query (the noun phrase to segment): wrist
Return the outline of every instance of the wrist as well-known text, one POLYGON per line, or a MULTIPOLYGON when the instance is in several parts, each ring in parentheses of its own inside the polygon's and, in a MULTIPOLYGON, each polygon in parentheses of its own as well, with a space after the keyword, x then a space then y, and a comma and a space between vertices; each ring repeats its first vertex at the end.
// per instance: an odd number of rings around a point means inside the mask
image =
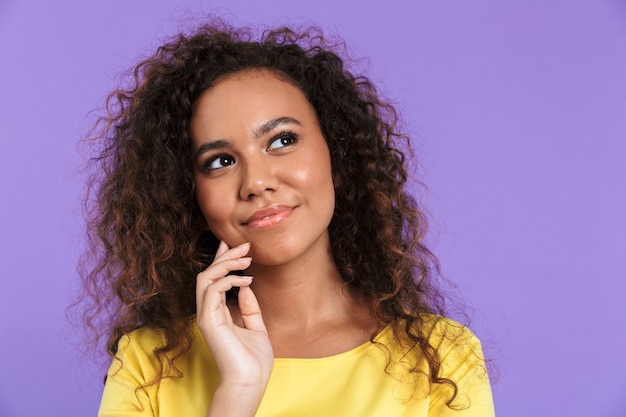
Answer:
POLYGON ((225 384, 220 382, 214 394, 210 409, 207 417, 221 417, 225 416, 234 417, 254 417, 259 406, 265 390, 265 386, 258 385, 244 386, 237 384, 225 384))

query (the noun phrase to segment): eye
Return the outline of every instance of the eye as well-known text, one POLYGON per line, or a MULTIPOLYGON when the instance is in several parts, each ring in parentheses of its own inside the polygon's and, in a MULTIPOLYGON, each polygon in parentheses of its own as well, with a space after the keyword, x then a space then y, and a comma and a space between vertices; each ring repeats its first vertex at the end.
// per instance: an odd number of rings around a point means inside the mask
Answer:
POLYGON ((212 171, 224 168, 231 165, 235 164, 235 160, 232 156, 225 154, 219 154, 221 155, 216 155, 208 159, 203 165, 204 171, 212 171))
POLYGON ((297 135, 291 132, 282 132, 271 140, 268 146, 268 150, 275 150, 287 147, 292 145, 298 142, 299 138, 297 135))

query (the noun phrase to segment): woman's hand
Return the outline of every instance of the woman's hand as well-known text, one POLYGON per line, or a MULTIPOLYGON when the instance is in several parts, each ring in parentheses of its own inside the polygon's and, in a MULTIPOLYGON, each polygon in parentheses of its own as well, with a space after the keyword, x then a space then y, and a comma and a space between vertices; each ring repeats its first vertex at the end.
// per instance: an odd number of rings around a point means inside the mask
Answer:
POLYGON ((230 249, 225 242, 221 242, 212 264, 197 276, 196 293, 198 326, 217 364, 220 374, 220 382, 214 397, 209 415, 225 415, 254 415, 266 388, 273 364, 273 352, 257 299, 249 287, 253 277, 232 275, 226 275, 232 271, 245 269, 250 266, 251 258, 245 256, 251 247, 249 243, 230 249), (226 303, 226 292, 234 287, 240 287, 238 296, 241 325, 235 323, 229 307, 226 303))

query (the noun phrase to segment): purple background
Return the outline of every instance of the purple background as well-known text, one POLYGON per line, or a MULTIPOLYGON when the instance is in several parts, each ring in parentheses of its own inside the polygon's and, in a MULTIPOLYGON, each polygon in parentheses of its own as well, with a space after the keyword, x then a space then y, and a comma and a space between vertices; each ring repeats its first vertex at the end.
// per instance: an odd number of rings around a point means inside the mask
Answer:
POLYGON ((500 378, 493 388, 498 416, 626 416, 626 161, 626 2, 617 0, 437 1, 285 1, 224 0, 204 2, 160 0, 54 1, 0 0, 0 245, 0 416, 94 416, 98 407, 103 371, 83 360, 68 340, 77 335, 63 315, 75 283, 75 266, 81 243, 79 156, 76 143, 89 126, 88 112, 100 106, 106 93, 116 85, 116 75, 158 45, 161 38, 176 31, 186 10, 193 12, 219 10, 237 23, 314 22, 346 39, 355 57, 366 57, 365 67, 386 94, 395 100, 413 136, 420 163, 419 176, 430 189, 424 198, 433 215, 431 240, 447 277, 456 282, 472 317, 473 330, 486 342, 487 352, 498 363, 500 378))

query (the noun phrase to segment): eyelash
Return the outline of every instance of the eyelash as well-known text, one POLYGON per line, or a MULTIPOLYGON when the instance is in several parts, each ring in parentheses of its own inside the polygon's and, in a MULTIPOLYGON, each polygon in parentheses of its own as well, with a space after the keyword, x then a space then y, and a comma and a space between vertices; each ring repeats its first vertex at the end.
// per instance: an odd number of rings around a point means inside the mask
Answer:
POLYGON ((295 144, 301 139, 299 137, 295 132, 285 130, 280 132, 276 135, 270 140, 268 145, 268 149, 272 149, 270 145, 274 143, 275 142, 280 141, 284 139, 289 139, 291 143, 285 144, 280 148, 291 146, 295 144))
MULTIPOLYGON (((233 156, 226 153, 221 153, 210 157, 206 160, 202 167, 204 172, 209 172, 219 170, 231 165, 235 162, 235 158, 233 156), (222 158, 227 158, 230 162, 221 168, 211 168, 211 165, 222 158)), ((275 148, 275 150, 279 150, 287 147, 292 146, 297 143, 301 138, 294 132, 285 130, 280 132, 271 138, 268 144, 267 149, 272 150, 271 146, 273 143, 287 139, 290 142, 286 144, 281 143, 282 146, 278 148, 275 148)))
POLYGON ((211 166, 214 162, 219 160, 222 158, 227 158, 232 162, 224 166, 229 166, 233 164, 234 162, 234 157, 228 154, 224 153, 220 153, 213 156, 207 159, 204 163, 202 167, 204 172, 209 172, 221 169, 223 168, 212 168, 211 166))

